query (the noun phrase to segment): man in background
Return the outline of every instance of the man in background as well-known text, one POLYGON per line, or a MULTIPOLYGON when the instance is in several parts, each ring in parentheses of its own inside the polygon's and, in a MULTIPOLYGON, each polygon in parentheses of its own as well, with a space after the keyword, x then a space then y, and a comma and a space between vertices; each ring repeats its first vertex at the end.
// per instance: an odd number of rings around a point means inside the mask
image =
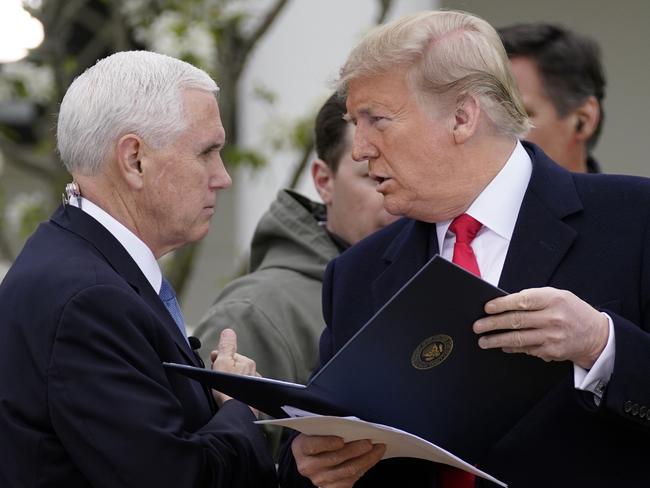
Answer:
MULTIPOLYGON (((329 98, 319 111, 315 123, 315 140, 317 157, 311 167, 311 177, 324 204, 314 202, 290 190, 282 190, 258 224, 251 244, 250 273, 233 281, 222 291, 194 333, 205 344, 214 344, 222 330, 228 326, 237 332, 239 351, 256 359, 257 369, 266 377, 305 384, 318 362, 318 342, 325 325, 322 316, 321 296, 323 276, 327 263, 348 247, 396 219, 383 209, 383 198, 376 190, 376 183, 368 174, 368 162, 355 162, 351 157, 353 126, 343 119, 346 109, 344 99, 335 94, 329 98)), ((274 451, 279 443, 279 429, 272 426, 268 432, 274 451)), ((209 349, 203 349, 204 360, 209 360, 209 349)))
MULTIPOLYGON (((218 87, 208 74, 180 60, 149 52, 119 52, 100 61, 73 81, 62 101, 58 118, 57 139, 60 156, 75 182, 65 196, 64 204, 30 237, 0 287, 0 485, 10 487, 44 486, 89 487, 277 487, 274 467, 261 430, 253 423, 256 417, 249 407, 183 376, 164 370, 163 361, 200 367, 200 361, 189 345, 181 312, 170 284, 163 277, 156 259, 185 244, 205 237, 215 208, 217 192, 231 185, 220 154, 226 139, 216 99, 218 87)), ((256 375, 254 362, 236 352, 236 335, 227 329, 218 342, 213 370, 256 375)))
POLYGON ((511 62, 512 71, 518 85, 524 106, 533 125, 526 139, 540 146, 551 158, 571 172, 600 172, 600 166, 592 155, 602 129, 604 118, 603 103, 606 82, 601 60, 601 50, 594 40, 558 25, 547 23, 522 23, 500 28, 498 31, 511 62))

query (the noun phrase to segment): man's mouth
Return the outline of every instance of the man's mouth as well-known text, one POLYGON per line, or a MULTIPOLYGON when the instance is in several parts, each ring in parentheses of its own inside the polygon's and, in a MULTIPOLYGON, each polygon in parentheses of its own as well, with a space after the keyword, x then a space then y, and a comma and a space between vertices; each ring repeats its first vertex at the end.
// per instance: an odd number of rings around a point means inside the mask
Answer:
POLYGON ((382 176, 375 176, 375 181, 377 182, 377 186, 379 189, 382 185, 384 183, 388 181, 392 180, 392 178, 390 178, 382 176))
POLYGON ((380 184, 390 179, 391 178, 375 175, 371 175, 372 179, 378 183, 376 184, 380 184))

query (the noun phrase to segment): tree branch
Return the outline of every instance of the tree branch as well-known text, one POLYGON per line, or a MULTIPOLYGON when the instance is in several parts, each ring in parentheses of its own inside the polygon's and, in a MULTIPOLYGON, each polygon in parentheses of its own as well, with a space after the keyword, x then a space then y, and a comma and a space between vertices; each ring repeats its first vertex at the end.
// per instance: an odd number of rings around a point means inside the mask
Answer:
POLYGON ((380 10, 377 16, 375 23, 378 25, 383 23, 387 16, 393 4, 393 0, 378 0, 380 10))
POLYGON ((286 5, 288 0, 277 0, 275 4, 271 7, 262 21, 255 31, 250 35, 246 41, 245 54, 247 57, 249 53, 259 40, 266 32, 274 22, 277 17, 286 5))
POLYGON ((24 149, 19 145, 11 141, 7 137, 0 133, 0 150, 5 154, 7 163, 19 170, 29 173, 43 180, 50 181, 57 179, 58 174, 55 169, 47 168, 52 166, 53 161, 50 157, 37 155, 32 151, 24 149))
POLYGON ((182 297, 186 289, 189 279, 192 276, 197 254, 203 241, 197 241, 186 245, 176 251, 171 262, 169 267, 166 272, 166 276, 174 288, 178 297, 182 297))
POLYGON ((294 168, 289 184, 289 188, 294 189, 299 182, 301 176, 308 164, 310 156, 314 148, 314 142, 313 137, 302 149, 301 157, 298 163, 294 168))

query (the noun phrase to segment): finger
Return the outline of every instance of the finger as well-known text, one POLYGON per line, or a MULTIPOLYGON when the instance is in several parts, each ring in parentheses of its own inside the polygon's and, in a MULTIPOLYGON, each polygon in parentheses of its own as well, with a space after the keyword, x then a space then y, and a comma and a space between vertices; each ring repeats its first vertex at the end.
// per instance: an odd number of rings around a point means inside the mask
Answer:
POLYGON ((233 357, 233 364, 237 372, 248 375, 254 375, 256 369, 256 365, 255 361, 251 359, 246 356, 236 353, 233 357))
POLYGON ((371 451, 366 455, 362 457, 360 465, 362 472, 359 477, 360 477, 371 468, 381 460, 386 452, 387 447, 386 444, 374 444, 371 451))
POLYGON ((537 357, 547 362, 551 360, 543 356, 542 348, 535 347, 531 348, 515 348, 505 347, 507 348, 502 348, 502 352, 510 354, 524 354, 530 356, 537 357))
POLYGON ((292 451, 294 451, 294 455, 299 455, 314 456, 324 452, 339 450, 343 448, 345 444, 342 438, 337 436, 310 436, 303 434, 298 435, 292 443, 292 451))
POLYGON ((230 396, 213 389, 212 392, 213 397, 219 407, 220 407, 227 401, 233 399, 230 396))
POLYGON ((478 334, 499 330, 514 330, 531 328, 536 318, 532 315, 536 312, 526 311, 518 311, 504 312, 498 315, 493 315, 480 319, 473 324, 473 331, 478 334))
POLYGON ((516 330, 511 332, 503 333, 493 334, 479 338, 479 345, 482 349, 509 348, 514 348, 519 349, 524 348, 537 347, 544 343, 544 335, 537 330, 533 329, 526 329, 524 330, 516 330))
POLYGON ((322 452, 318 455, 320 463, 329 466, 337 466, 347 461, 357 458, 366 454, 372 450, 373 445, 370 440, 364 439, 344 443, 343 447, 339 449, 322 452))
POLYGON ((525 311, 540 310, 546 307, 556 290, 549 287, 541 288, 526 289, 519 292, 494 299, 486 303, 484 309, 486 313, 491 315, 516 310, 525 311))
POLYGON ((216 350, 212 350, 210 353, 210 359, 211 363, 215 363, 214 362, 217 358, 218 354, 218 351, 216 350))
MULTIPOLYGON (((385 453, 386 447, 384 444, 371 445, 370 450, 358 456, 355 456, 343 462, 338 464, 332 469, 323 471, 314 476, 317 486, 351 486, 358 480, 371 468, 379 462, 385 453)), ((351 443, 347 445, 352 447, 351 443)))
POLYGON ((298 470, 300 474, 310 479, 316 486, 329 485, 348 478, 348 472, 338 470, 339 465, 367 453, 372 450, 372 444, 367 440, 350 442, 346 444, 340 437, 330 436, 308 436, 300 434, 292 443, 292 449, 298 470))
POLYGON ((219 341, 217 347, 217 351, 218 355, 222 355, 228 357, 233 357, 237 350, 237 339, 236 334, 233 329, 226 328, 221 332, 219 341))
POLYGON ((235 353, 232 357, 233 357, 234 361, 240 363, 244 364, 245 363, 254 363, 254 360, 244 355, 239 353, 235 353))

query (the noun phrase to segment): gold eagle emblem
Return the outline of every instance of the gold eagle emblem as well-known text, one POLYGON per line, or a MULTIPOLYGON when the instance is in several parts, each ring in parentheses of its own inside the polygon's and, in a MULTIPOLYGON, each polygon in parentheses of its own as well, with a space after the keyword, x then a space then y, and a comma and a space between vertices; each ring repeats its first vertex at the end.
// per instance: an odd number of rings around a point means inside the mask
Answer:
POLYGON ((414 351, 411 357, 411 363, 414 368, 423 370, 432 368, 442 363, 450 354, 453 348, 453 340, 450 336, 443 334, 440 334, 429 337, 420 343, 414 351))

